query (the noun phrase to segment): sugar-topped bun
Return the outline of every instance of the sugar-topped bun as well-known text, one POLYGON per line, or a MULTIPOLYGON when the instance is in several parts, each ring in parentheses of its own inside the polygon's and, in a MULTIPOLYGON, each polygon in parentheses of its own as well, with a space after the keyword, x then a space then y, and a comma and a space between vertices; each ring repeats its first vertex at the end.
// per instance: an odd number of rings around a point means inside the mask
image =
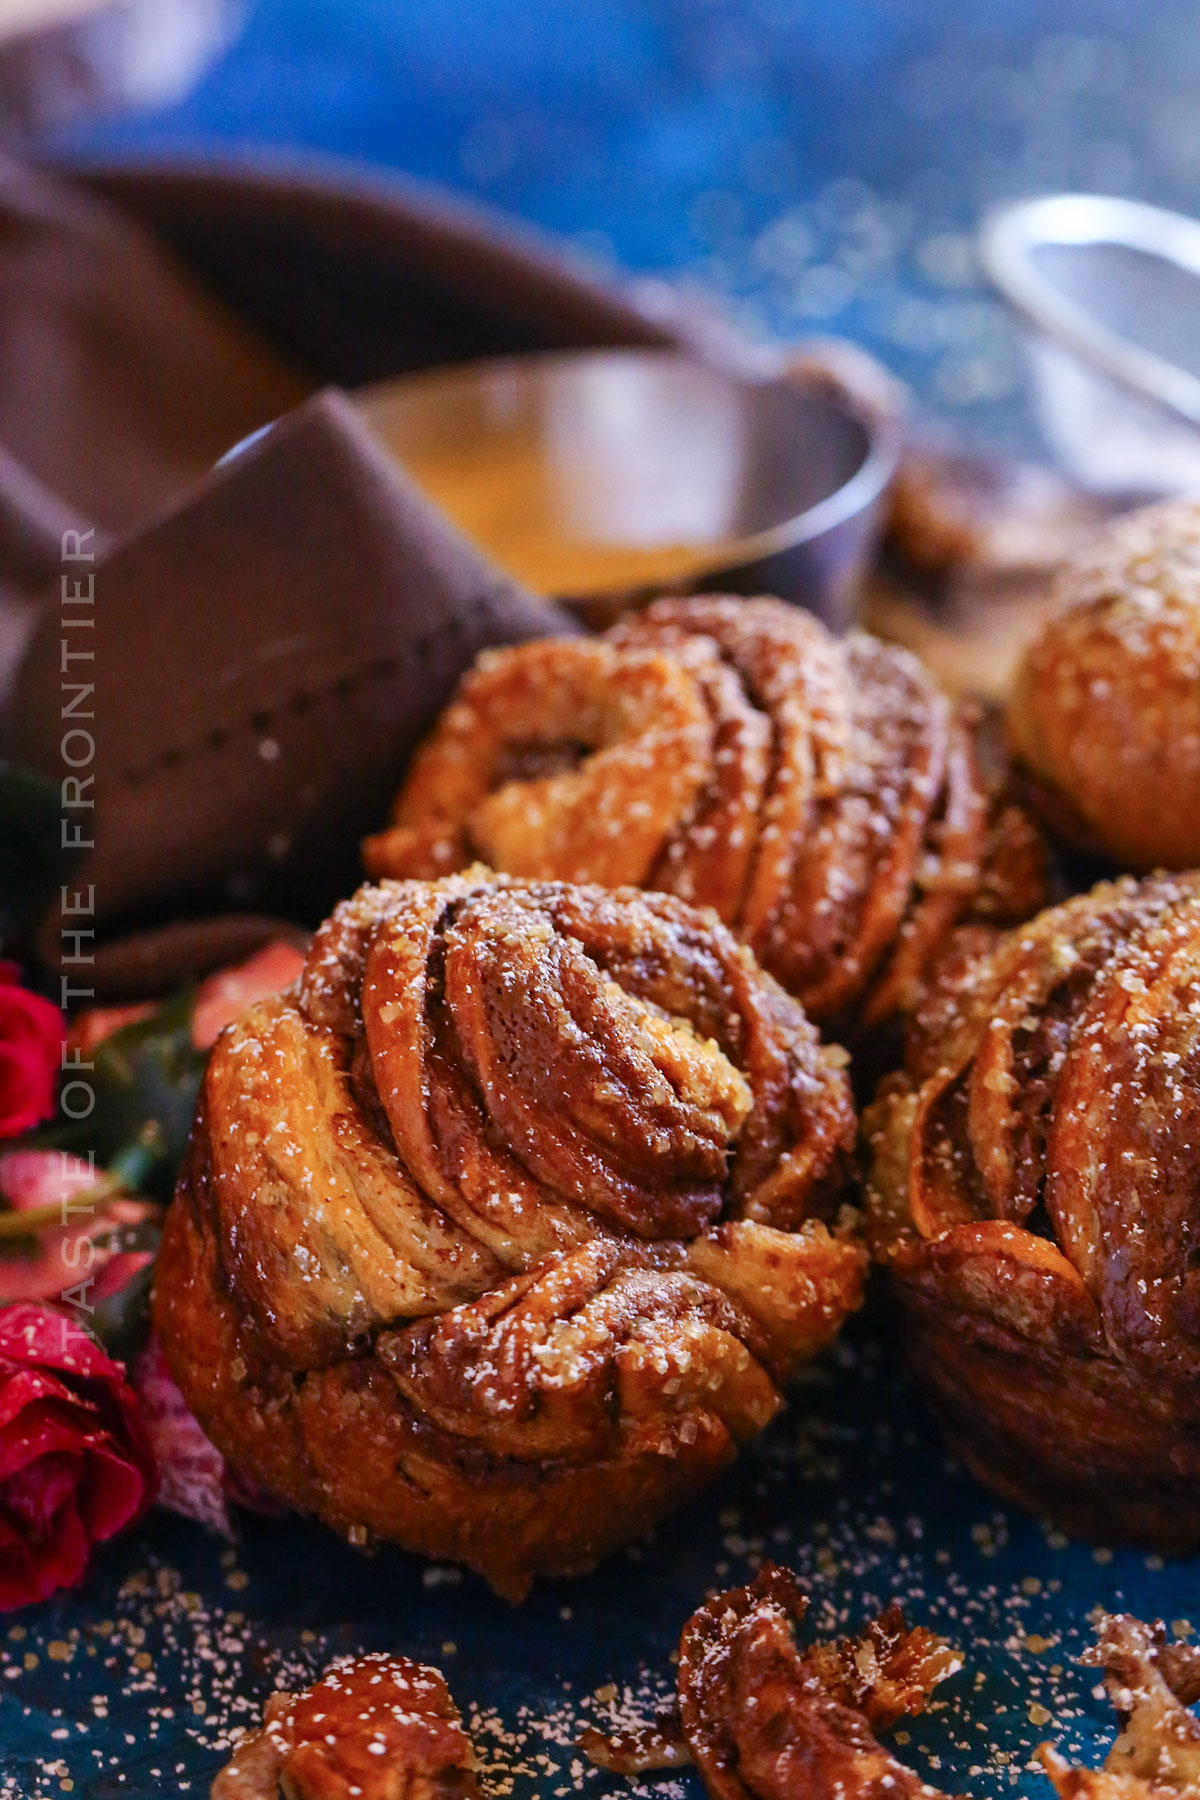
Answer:
POLYGON ((1044 790, 1048 809, 1067 834, 1091 843, 1132 869, 1189 868, 1200 864, 1200 500, 1157 505, 1124 518, 1064 566, 1055 589, 1055 608, 1021 663, 1009 710, 1009 732, 1015 751, 1044 790))
POLYGON ((911 1359, 956 1450, 983 1481, 1076 1533, 1179 1553, 1200 1549, 1200 1103, 1200 872, 1105 883, 1002 935, 968 927, 945 960, 912 1025, 904 1074, 889 1077, 864 1122, 873 1155, 868 1231, 900 1301, 911 1359))
POLYGON ((968 723, 914 656, 862 633, 837 641, 815 618, 778 600, 707 597, 661 600, 595 640, 549 639, 483 656, 415 758, 388 828, 365 843, 367 868, 374 877, 439 876, 477 860, 519 877, 637 885, 711 907, 821 1026, 850 1039, 910 1008, 928 963, 957 922, 967 915, 1026 917, 1042 902, 1040 841, 1019 807, 993 804, 968 723))
POLYGON ((503 1592, 519 1596, 536 1573, 574 1573, 651 1526, 721 1471, 778 1410, 792 1369, 830 1339, 861 1296, 866 1256, 840 1212, 856 1121, 841 1056, 822 1046, 803 1012, 714 919, 669 896, 505 880, 480 869, 439 882, 364 887, 319 929, 296 988, 253 1007, 219 1039, 207 1067, 190 1153, 164 1233, 154 1308, 169 1363, 203 1427, 228 1458, 272 1493, 360 1540, 372 1534, 475 1566, 503 1592))

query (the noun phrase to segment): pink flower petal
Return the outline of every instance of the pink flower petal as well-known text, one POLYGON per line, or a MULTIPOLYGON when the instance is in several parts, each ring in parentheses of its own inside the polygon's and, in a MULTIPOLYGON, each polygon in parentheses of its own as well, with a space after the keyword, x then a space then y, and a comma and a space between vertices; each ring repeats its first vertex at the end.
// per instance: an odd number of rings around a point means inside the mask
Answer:
POLYGON ((97 1267, 91 1295, 91 1304, 96 1305, 123 1291, 137 1275, 154 1262, 154 1256, 152 1252, 131 1251, 112 1254, 97 1267))
POLYGON ((227 1537, 234 1535, 228 1507, 228 1483, 225 1459, 205 1435, 170 1374, 158 1337, 154 1335, 135 1361, 132 1373, 159 1470, 158 1504, 206 1526, 227 1537))
POLYGON ((219 971, 207 979, 199 989, 193 1016, 192 1037, 197 1048, 209 1049, 225 1026, 239 1017, 256 1001, 270 996, 289 986, 302 973, 304 952, 285 940, 274 940, 242 963, 219 971))
POLYGON ((57 1203, 64 1205, 80 1193, 95 1186, 99 1178, 97 1171, 86 1161, 59 1150, 16 1150, 0 1156, 0 1194, 14 1210, 27 1210, 57 1203))
MULTIPOLYGON (((153 1215, 155 1208, 144 1202, 117 1198, 99 1205, 93 1214, 81 1213, 70 1227, 46 1227, 36 1235, 36 1250, 10 1248, 0 1259, 0 1305, 16 1302, 61 1302, 81 1288, 89 1306, 121 1290, 150 1259, 149 1253, 120 1251, 106 1239, 116 1227, 134 1225, 153 1215)), ((0 1162, 0 1182, 5 1172, 0 1162)))
POLYGON ((131 1024, 139 1023, 152 1016, 156 1009, 155 1002, 141 1002, 127 1005, 88 1009, 72 1018, 68 1031, 68 1044, 83 1058, 89 1058, 94 1050, 117 1031, 131 1024))

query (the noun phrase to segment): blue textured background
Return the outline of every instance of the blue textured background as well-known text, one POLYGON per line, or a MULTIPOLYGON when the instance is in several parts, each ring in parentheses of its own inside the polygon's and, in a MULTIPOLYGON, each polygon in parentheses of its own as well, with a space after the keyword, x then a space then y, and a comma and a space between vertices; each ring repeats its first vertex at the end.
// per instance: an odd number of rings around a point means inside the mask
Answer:
MULTIPOLYGON (((607 262, 670 273, 715 291, 754 326, 790 337, 834 329, 860 337, 936 404, 992 435, 1027 436, 1018 347, 974 270, 971 236, 982 206, 1011 193, 1079 184, 1200 210, 1200 42, 1194 0, 1003 0, 692 0, 259 0, 241 41, 188 101, 161 115, 79 128, 57 142, 87 148, 312 147, 395 166, 510 210, 607 262)), ((985 1797, 1049 1791, 1027 1762, 1042 1737, 1098 1757, 1112 1722, 1078 1656, 1094 1605, 1121 1605, 1200 1626, 1200 1567, 1076 1545, 1002 1508, 944 1461, 931 1426, 878 1342, 859 1327, 860 1351, 840 1351, 756 1454, 648 1549, 577 1585, 544 1588, 516 1615, 471 1580, 388 1552, 368 1562, 308 1525, 251 1521, 236 1552, 165 1518, 100 1556, 89 1588, 0 1629, 0 1800, 204 1793, 229 1736, 277 1682, 307 1679, 342 1650, 395 1646, 441 1663, 502 1783, 548 1800, 614 1785, 579 1766, 568 1743, 615 1683, 618 1700, 664 1691, 678 1626, 713 1580, 743 1580, 764 1554, 795 1563, 812 1585, 822 1628, 849 1626, 894 1594, 956 1639, 969 1665, 912 1735, 917 1766, 939 1785, 985 1797)), ((687 1775, 664 1785, 695 1796, 687 1775)))
MULTIPOLYGON (((951 1639, 967 1662, 898 1751, 938 1788, 984 1800, 1027 1794, 1052 1800, 1048 1782, 1029 1765, 1040 1741, 1098 1763, 1113 1735, 1112 1711, 1076 1658, 1092 1638, 1088 1614, 1098 1605, 1200 1626, 1200 1562, 1164 1567, 1158 1558, 1077 1544, 996 1502, 945 1459, 926 1414, 901 1377, 880 1321, 861 1321, 797 1396, 790 1415, 711 1493, 662 1528, 657 1544, 617 1557, 585 1582, 542 1584, 516 1612, 471 1577, 386 1550, 371 1559, 344 1547, 314 1524, 250 1519, 235 1551, 181 1521, 162 1518, 101 1553, 85 1590, 27 1613, 0 1641, 0 1800, 36 1800, 66 1792, 96 1800, 206 1793, 211 1777, 227 1758, 231 1727, 255 1721, 271 1689, 308 1683, 336 1654, 395 1649, 440 1665, 476 1737, 491 1792, 528 1800, 616 1797, 627 1788, 587 1766, 570 1748, 582 1725, 613 1715, 648 1717, 673 1680, 670 1656, 685 1618, 711 1585, 745 1582, 765 1556, 796 1566, 813 1595, 815 1627, 824 1634, 853 1630, 892 1598, 951 1639)), ((703 1800, 700 1783, 691 1773, 637 1788, 662 1800, 703 1800)))
POLYGON ((1004 317, 977 282, 971 236, 984 206, 1010 194, 1070 185, 1128 194, 1200 213, 1200 34, 1194 0, 256 0, 241 41, 187 102, 162 115, 76 130, 65 141, 93 148, 313 147, 396 167, 508 209, 605 260, 684 277, 720 294, 753 325, 790 337, 834 329, 863 339, 937 406, 958 411, 989 435, 1025 432, 1022 362, 1004 317))

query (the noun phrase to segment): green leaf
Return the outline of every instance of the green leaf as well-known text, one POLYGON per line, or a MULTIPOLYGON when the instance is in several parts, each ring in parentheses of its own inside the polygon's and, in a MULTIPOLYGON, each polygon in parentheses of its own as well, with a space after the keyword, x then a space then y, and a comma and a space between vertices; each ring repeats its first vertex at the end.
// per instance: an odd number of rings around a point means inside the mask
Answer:
POLYGON ((34 924, 49 908, 63 879, 78 856, 66 853, 61 846, 61 800, 58 785, 45 776, 6 762, 0 762, 0 944, 5 944, 17 934, 34 924))
POLYGON ((193 996, 189 990, 165 1004, 146 1019, 124 1026, 100 1044, 94 1053, 94 1070, 87 1076, 95 1093, 95 1105, 86 1120, 60 1122, 49 1132, 49 1141, 80 1152, 94 1151, 97 1164, 119 1172, 128 1186, 160 1199, 169 1199, 187 1141, 206 1055, 191 1043, 193 996))

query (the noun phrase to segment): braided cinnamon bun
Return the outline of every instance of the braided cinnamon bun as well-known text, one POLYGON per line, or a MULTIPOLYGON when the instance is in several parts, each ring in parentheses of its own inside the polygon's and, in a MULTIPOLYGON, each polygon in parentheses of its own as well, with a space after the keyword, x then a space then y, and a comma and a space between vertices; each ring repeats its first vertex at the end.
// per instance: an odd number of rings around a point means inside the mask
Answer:
POLYGON ((1200 901, 1200 873, 1102 885, 989 942, 971 928, 959 939, 917 1014, 904 1075, 889 1078, 864 1124, 875 1155, 868 1215, 873 1248, 890 1271, 902 1304, 913 1360, 954 1445, 975 1473, 1002 1493, 1082 1534, 1180 1552, 1200 1546, 1200 901))
POLYGON ((1068 838, 1108 852, 1126 869, 1190 868, 1200 864, 1200 502, 1182 500, 1146 509, 1121 520, 1064 566, 1053 592, 1053 608, 1020 664, 1008 713, 1009 733, 1015 752, 1035 779, 1034 793, 1051 824, 1068 838))
POLYGON ((373 1533, 432 1556, 462 1559, 514 1597, 537 1572, 574 1573, 652 1525, 724 1466, 776 1414, 791 1369, 829 1340, 860 1299, 866 1255, 838 1214, 856 1122, 839 1051, 823 1048, 802 1010, 713 919, 668 896, 508 880, 478 869, 444 881, 364 887, 319 929, 295 989, 256 1005, 220 1038, 207 1067, 188 1162, 166 1225, 156 1284, 155 1316, 175 1378, 214 1443, 270 1492, 358 1539, 373 1533))
POLYGON ((914 657, 864 635, 838 642, 813 617, 776 600, 662 600, 596 639, 550 640, 484 654, 414 761, 388 828, 363 846, 368 869, 375 876, 442 875, 477 858, 517 876, 638 885, 712 907, 815 1019, 843 1033, 876 1023, 911 1004, 931 953, 969 909, 1025 916, 1043 901, 1042 851, 1031 826, 1011 807, 993 816, 966 724, 914 657))
POLYGON ((899 1607, 892 1606, 857 1637, 801 1644, 797 1635, 809 1612, 809 1598, 790 1570, 767 1562, 749 1585, 713 1594, 685 1623, 678 1650, 677 1712, 652 1731, 607 1738, 593 1727, 579 1742, 593 1764, 627 1774, 694 1761, 713 1800, 945 1800, 879 1744, 874 1732, 923 1711, 935 1687, 963 1666, 946 1642, 922 1627, 909 1628, 899 1607))

